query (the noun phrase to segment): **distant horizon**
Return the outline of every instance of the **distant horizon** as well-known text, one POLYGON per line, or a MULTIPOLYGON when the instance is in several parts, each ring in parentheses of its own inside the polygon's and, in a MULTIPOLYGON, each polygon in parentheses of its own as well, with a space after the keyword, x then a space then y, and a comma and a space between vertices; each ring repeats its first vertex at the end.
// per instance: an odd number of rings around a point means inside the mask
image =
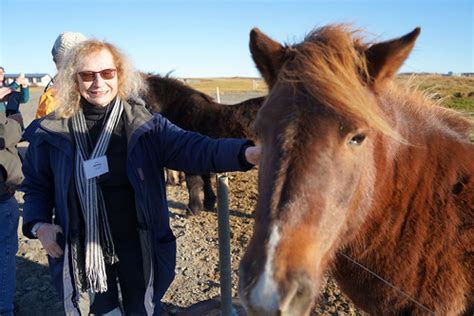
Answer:
MULTIPOLYGON (((453 72, 442 73, 434 72, 426 72, 423 71, 419 72, 400 72, 395 75, 400 76, 415 74, 420 75, 432 75, 449 76, 449 75, 453 76, 458 75, 463 76, 463 74, 474 74, 474 72, 461 72, 457 73, 453 72)), ((258 79, 263 80, 262 76, 227 76, 221 77, 223 76, 213 77, 183 77, 171 76, 172 78, 193 79, 258 79)), ((30 72, 22 73, 26 76, 31 75, 40 75, 38 74, 49 75, 50 77, 54 77, 54 74, 40 72, 36 73, 30 72)), ((11 78, 15 78, 21 74, 19 73, 5 73, 5 78, 7 79, 11 78)), ((469 76, 464 76, 467 77, 469 76)))
MULTIPOLYGON (((470 74, 474 74, 474 72, 470 71, 454 72, 450 71, 446 72, 441 72, 419 71, 413 72, 412 70, 407 72, 399 72, 395 75, 400 76, 412 74, 425 75, 457 75, 470 74)), ((179 77, 171 75, 172 78, 200 79, 230 79, 234 78, 247 79, 264 79, 260 76, 230 76, 220 77, 222 76, 214 77, 179 77)), ((42 74, 47 75, 53 77, 53 75, 49 73, 45 72, 26 72, 22 74, 26 75, 24 76, 31 75, 38 75, 42 74)), ((5 73, 5 78, 13 78, 20 75, 22 73, 9 73, 5 73)), ((164 76, 166 75, 158 74, 157 75, 164 76)))
POLYGON ((336 23, 349 23, 356 29, 362 29, 366 41, 371 42, 385 41, 405 35, 416 27, 421 27, 421 32, 409 57, 401 68, 399 72, 417 72, 448 73, 474 72, 474 0, 337 0, 329 2, 325 0, 255 0, 209 0, 203 1, 171 0, 69 0, 65 2, 57 0, 0 0, 0 65, 5 67, 6 73, 46 73, 53 75, 57 72, 51 56, 51 48, 59 33, 67 31, 81 32, 88 37, 107 41, 116 45, 129 57, 139 71, 163 74, 172 72, 173 76, 190 78, 259 77, 248 47, 250 29, 255 27, 282 44, 300 43, 313 28, 336 23))

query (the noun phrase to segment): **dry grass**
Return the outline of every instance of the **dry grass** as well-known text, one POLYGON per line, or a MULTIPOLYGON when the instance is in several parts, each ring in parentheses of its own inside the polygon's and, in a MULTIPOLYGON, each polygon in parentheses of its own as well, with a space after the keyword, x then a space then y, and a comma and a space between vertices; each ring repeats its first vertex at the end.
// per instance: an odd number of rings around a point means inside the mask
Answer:
POLYGON ((474 114, 474 96, 469 97, 470 92, 474 94, 474 77, 452 77, 436 76, 432 75, 428 76, 418 76, 400 76, 396 79, 402 83, 412 82, 421 90, 427 92, 435 98, 441 100, 441 104, 447 107, 474 114))
POLYGON ((262 93, 267 93, 267 87, 264 81, 260 78, 245 78, 235 77, 233 78, 201 78, 185 79, 186 83, 192 87, 207 94, 212 94, 216 93, 216 89, 218 86, 220 93, 243 93, 251 91, 262 93))
POLYGON ((400 76, 396 79, 401 82, 405 82, 408 80, 415 80, 421 90, 429 90, 435 93, 439 93, 444 96, 452 95, 457 92, 459 92, 466 95, 470 92, 474 92, 474 77, 448 77, 432 75, 422 76, 418 76, 400 76))
POLYGON ((44 91, 45 87, 39 86, 30 86, 29 91, 30 89, 30 93, 35 92, 40 92, 42 93, 44 91))

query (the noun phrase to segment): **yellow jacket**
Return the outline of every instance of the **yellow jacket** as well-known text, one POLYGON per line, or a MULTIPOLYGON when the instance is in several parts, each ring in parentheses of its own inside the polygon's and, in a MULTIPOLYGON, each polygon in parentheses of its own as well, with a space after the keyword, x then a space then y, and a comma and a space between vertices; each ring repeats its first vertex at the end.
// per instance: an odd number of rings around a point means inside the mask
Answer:
POLYGON ((36 119, 40 118, 54 111, 55 107, 55 102, 54 97, 55 89, 52 87, 46 90, 41 96, 39 100, 38 106, 36 114, 36 119))

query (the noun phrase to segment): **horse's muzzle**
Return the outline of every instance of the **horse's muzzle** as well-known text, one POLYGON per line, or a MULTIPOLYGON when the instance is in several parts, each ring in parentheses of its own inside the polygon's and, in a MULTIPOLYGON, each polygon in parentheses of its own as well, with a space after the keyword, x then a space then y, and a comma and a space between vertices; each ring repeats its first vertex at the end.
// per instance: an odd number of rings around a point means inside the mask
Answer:
POLYGON ((299 277, 295 277, 290 285, 284 291, 280 286, 277 291, 280 293, 277 304, 268 304, 268 302, 258 302, 249 298, 249 294, 256 289, 250 288, 246 288, 244 292, 242 289, 242 284, 240 284, 240 291, 239 291, 242 302, 246 309, 248 316, 300 316, 309 315, 314 302, 316 287, 312 279, 305 275, 300 275, 299 277), (274 306, 273 308, 269 308, 269 305, 274 306))

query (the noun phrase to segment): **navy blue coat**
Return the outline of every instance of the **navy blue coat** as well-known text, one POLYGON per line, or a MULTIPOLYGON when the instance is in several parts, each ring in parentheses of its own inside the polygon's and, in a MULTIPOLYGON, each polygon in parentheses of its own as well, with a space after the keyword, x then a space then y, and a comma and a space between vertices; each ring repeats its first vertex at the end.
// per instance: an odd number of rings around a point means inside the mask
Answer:
MULTIPOLYGON (((173 280, 176 260, 176 241, 170 228, 163 167, 194 173, 236 171, 249 169, 242 161, 241 155, 247 141, 238 139, 212 139, 197 133, 185 131, 174 125, 159 114, 150 114, 142 104, 131 104, 124 102, 125 126, 128 144, 128 159, 127 174, 135 193, 135 199, 147 286, 145 306, 150 315, 155 304, 159 305, 160 300, 173 280)), ((55 211, 55 223, 61 226, 64 232, 64 236, 68 236, 68 203, 71 203, 70 190, 73 179, 73 164, 74 158, 73 141, 68 129, 68 119, 55 119, 54 113, 32 123, 23 136, 30 142, 23 165, 25 179, 21 187, 24 192, 23 233, 31 239, 30 224, 38 221, 51 222, 54 207, 55 211)), ((79 299, 76 286, 67 259, 72 260, 66 238, 59 238, 60 245, 65 251, 65 255, 58 259, 48 257, 53 282, 65 301, 66 311, 74 314, 75 304, 79 299)))

